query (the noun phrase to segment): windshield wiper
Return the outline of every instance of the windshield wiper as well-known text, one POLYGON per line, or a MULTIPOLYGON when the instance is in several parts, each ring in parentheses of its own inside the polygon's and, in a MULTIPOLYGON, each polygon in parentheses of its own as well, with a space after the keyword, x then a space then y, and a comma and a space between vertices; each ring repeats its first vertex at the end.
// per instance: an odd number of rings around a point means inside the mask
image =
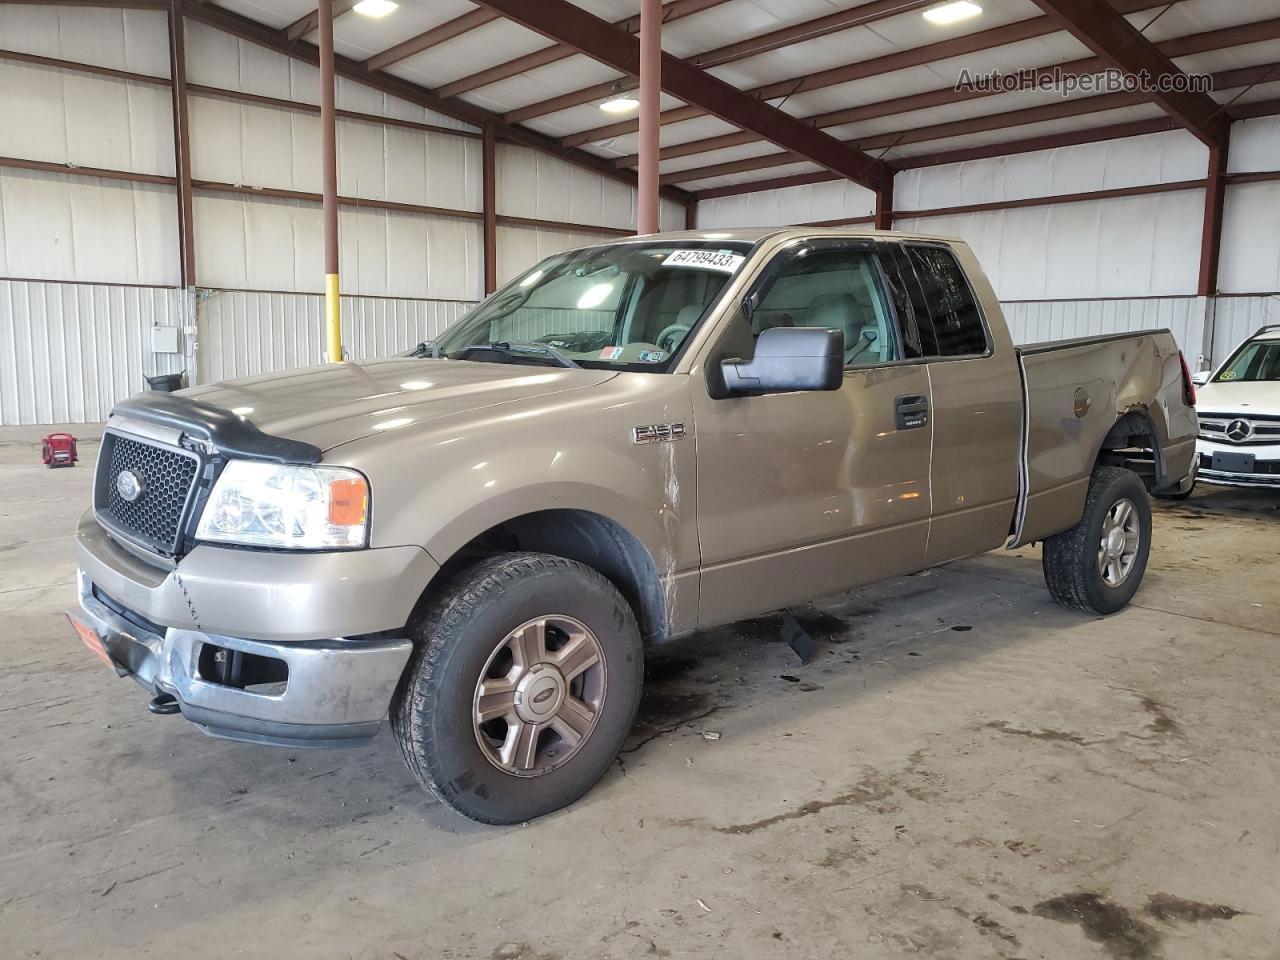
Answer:
POLYGON ((552 345, 529 341, 498 341, 486 344, 475 344, 464 347, 450 355, 452 359, 467 359, 468 353, 486 351, 513 356, 521 354, 528 354, 549 359, 555 364, 567 368, 580 368, 579 364, 552 345))
POLYGON ((441 358, 441 353, 437 341, 422 341, 405 356, 419 358, 441 358))

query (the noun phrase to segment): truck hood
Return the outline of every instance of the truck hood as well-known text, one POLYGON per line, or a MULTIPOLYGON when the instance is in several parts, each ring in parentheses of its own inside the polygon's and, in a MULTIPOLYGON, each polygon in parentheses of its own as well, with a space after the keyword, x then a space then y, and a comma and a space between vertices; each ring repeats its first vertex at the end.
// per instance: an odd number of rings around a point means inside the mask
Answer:
POLYGON ((1257 381, 1223 382, 1219 381, 1197 388, 1197 410, 1204 413, 1228 413, 1269 415, 1280 416, 1280 382, 1268 381, 1257 381))
POLYGON ((265 433, 311 443, 323 450, 379 432, 391 431, 424 421, 600 384, 617 375, 609 370, 569 369, 456 360, 407 358, 343 363, 281 372, 193 388, 182 394, 229 410, 249 420, 265 433))

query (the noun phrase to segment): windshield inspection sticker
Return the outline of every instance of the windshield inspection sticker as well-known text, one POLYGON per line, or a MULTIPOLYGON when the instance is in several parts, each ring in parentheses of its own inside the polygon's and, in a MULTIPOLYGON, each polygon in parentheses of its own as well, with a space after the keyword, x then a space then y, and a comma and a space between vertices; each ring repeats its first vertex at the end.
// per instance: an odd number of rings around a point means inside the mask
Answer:
POLYGON ((640 362, 651 363, 657 363, 662 361, 665 355, 663 351, 642 351, 639 355, 640 362))
POLYGON ((620 346, 615 346, 611 347, 606 347, 602 349, 599 355, 599 359, 604 360, 615 360, 621 357, 624 348, 620 346))
POLYGON ((712 270, 728 273, 733 273, 745 259, 746 256, 723 251, 689 249, 674 251, 664 259, 663 266, 681 267, 712 270))

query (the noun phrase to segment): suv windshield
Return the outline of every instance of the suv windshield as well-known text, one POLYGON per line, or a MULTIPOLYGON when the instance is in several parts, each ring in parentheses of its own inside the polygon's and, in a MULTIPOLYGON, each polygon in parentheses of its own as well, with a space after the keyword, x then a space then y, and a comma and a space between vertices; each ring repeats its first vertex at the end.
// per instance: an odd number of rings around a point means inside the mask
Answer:
POLYGON ((1214 380, 1220 382, 1280 381, 1280 339, 1258 339, 1246 343, 1220 372, 1214 380))
POLYGON ((752 245, 744 243, 701 241, 619 243, 582 249, 552 256, 499 290, 441 336, 434 346, 442 356, 458 359, 576 366, 664 373, 704 314, 745 261, 752 245))

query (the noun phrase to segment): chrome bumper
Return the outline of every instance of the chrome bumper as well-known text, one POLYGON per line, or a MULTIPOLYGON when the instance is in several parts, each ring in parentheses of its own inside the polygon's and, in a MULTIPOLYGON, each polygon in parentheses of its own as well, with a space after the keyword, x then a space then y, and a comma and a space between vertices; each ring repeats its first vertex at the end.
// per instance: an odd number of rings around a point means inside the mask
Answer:
POLYGON ((131 676, 152 693, 174 696, 183 714, 208 734, 229 739, 298 747, 341 746, 376 735, 413 648, 409 639, 351 640, 334 639, 291 642, 264 642, 173 627, 147 628, 115 611, 94 594, 94 583, 82 569, 79 573, 80 610, 69 615, 86 645, 109 662, 120 676, 131 676), (201 676, 201 656, 205 645, 283 661, 288 678, 255 691, 226 685, 201 676))

